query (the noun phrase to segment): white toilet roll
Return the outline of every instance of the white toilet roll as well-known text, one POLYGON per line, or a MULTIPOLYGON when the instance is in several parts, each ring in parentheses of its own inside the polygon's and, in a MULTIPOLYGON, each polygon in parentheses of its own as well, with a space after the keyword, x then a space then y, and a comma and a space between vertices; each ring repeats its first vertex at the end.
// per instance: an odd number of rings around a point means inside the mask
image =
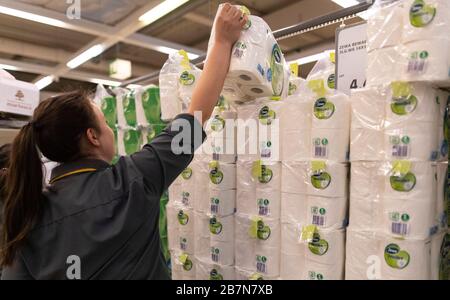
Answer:
POLYGON ((308 195, 326 197, 338 197, 343 198, 347 197, 348 187, 348 165, 342 164, 327 161, 326 163, 321 162, 316 166, 317 162, 312 162, 308 170, 309 182, 307 192, 308 190, 308 195))
POLYGON ((183 280, 182 267, 183 267, 181 263, 178 260, 178 259, 174 253, 171 253, 171 266, 172 280, 183 280))
POLYGON ((304 94, 294 95, 287 98, 284 102, 280 112, 281 116, 280 121, 282 132, 286 130, 291 130, 310 129, 312 120, 312 112, 311 107, 313 107, 312 96, 305 92, 304 94))
POLYGON ((384 164, 381 162, 364 162, 353 162, 351 165, 351 178, 350 189, 351 197, 359 198, 363 199, 377 197, 379 197, 384 194, 385 174, 389 173, 391 166, 388 164, 384 164))
POLYGON ((346 256, 345 275, 345 280, 378 280, 382 279, 381 268, 382 261, 384 258, 379 256, 380 240, 374 232, 353 230, 353 228, 349 228, 347 231, 346 256))
POLYGON ((303 224, 289 223, 281 223, 281 231, 282 235, 281 242, 281 251, 288 254, 295 255, 300 255, 305 257, 306 253, 306 248, 305 244, 300 241, 303 224))
POLYGON ((194 256, 188 255, 182 252, 176 251, 171 253, 172 273, 172 280, 195 280, 197 260, 194 256))
POLYGON ((350 138, 350 129, 317 129, 313 128, 311 135, 311 156, 316 159, 327 159, 332 161, 341 162, 346 162, 348 159, 349 148, 350 138))
POLYGON ((341 230, 319 230, 314 236, 313 241, 307 244, 306 257, 308 261, 316 262, 321 264, 330 265, 336 264, 338 262, 343 262, 345 258, 345 229, 341 230))
POLYGON ((331 62, 326 65, 327 66, 323 65, 324 69, 320 70, 321 69, 313 69, 310 73, 307 78, 308 82, 315 80, 322 80, 324 84, 324 87, 327 93, 334 93, 335 91, 335 66, 331 62))
POLYGON ((378 255, 383 258, 381 270, 383 280, 428 280, 431 276, 431 240, 407 240, 384 237, 382 240, 382 246, 379 250, 378 255))
POLYGON ((447 214, 447 191, 448 179, 447 181, 448 175, 448 162, 437 163, 437 193, 436 214, 435 219, 440 229, 445 229, 448 223, 447 214))
POLYGON ((407 85, 410 90, 410 94, 404 97, 396 98, 393 94, 392 89, 388 89, 386 108, 387 115, 386 116, 386 120, 388 124, 393 123, 409 121, 414 122, 436 122, 436 118, 439 114, 440 107, 436 100, 435 90, 428 84, 414 83, 407 85))
POLYGON ((450 81, 449 71, 450 69, 450 39, 442 40, 438 39, 436 40, 423 40, 409 43, 401 47, 402 60, 406 60, 406 64, 402 69, 401 80, 408 81, 415 81, 430 82, 447 86, 450 81))
POLYGON ((384 160, 385 156, 384 135, 384 131, 378 129, 366 128, 351 128, 350 145, 350 161, 354 162, 359 161, 377 161, 384 160))
POLYGON ((238 190, 237 192, 236 201, 236 210, 238 214, 255 215, 257 215, 258 211, 257 212, 256 198, 256 194, 255 190, 251 191, 242 190, 238 190))
POLYGON ((347 95, 340 93, 336 93, 319 99, 315 99, 313 104, 312 123, 312 129, 338 129, 349 130, 350 126, 350 103, 349 98, 347 95))
POLYGON ((347 198, 330 198, 313 196, 309 196, 308 201, 307 218, 308 224, 316 225, 318 228, 329 229, 340 229, 346 227, 348 222, 347 216, 348 202, 347 198))
POLYGON ((217 264, 224 265, 230 265, 228 266, 234 265, 235 259, 234 241, 226 242, 216 241, 212 240, 211 242, 210 255, 210 261, 217 264))
POLYGON ((177 219, 179 223, 180 233, 181 234, 186 234, 193 235, 194 231, 194 225, 195 221, 194 212, 192 208, 183 207, 179 207, 177 210, 177 219))
POLYGON ((307 194, 307 187, 309 183, 309 179, 308 172, 310 163, 306 162, 282 162, 282 171, 281 188, 282 192, 297 194, 307 194))
POLYGON ((305 278, 306 260, 304 254, 292 254, 281 251, 280 258, 280 276, 282 280, 302 280, 305 278))
POLYGON ((210 261, 211 253, 211 241, 209 236, 205 238, 206 237, 201 237, 195 236, 195 249, 194 251, 196 258, 201 259, 205 261, 210 261))
POLYGON ((421 1, 409 0, 404 2, 404 6, 402 11, 403 25, 403 35, 402 42, 406 43, 419 40, 426 40, 432 38, 438 40, 440 40, 448 38, 448 33, 450 29, 450 4, 444 0, 431 0, 421 1))
POLYGON ((179 77, 179 73, 169 73, 167 74, 161 74, 159 80, 160 84, 161 102, 161 119, 164 121, 168 121, 174 119, 177 115, 181 113, 182 109, 182 103, 179 97, 178 91, 179 77))
POLYGON ((242 215, 236 215, 236 223, 235 230, 236 240, 243 241, 247 241, 253 243, 257 247, 279 247, 281 241, 280 220, 254 216, 242 215))
POLYGON ((254 175, 259 175, 255 178, 256 184, 256 188, 260 190, 265 190, 263 189, 272 190, 276 190, 281 191, 281 163, 277 162, 269 162, 265 161, 261 163, 260 168, 258 167, 254 175))
POLYGON ((221 216, 226 216, 234 214, 236 207, 236 190, 228 190, 224 191, 218 190, 209 190, 210 208, 210 213, 214 215, 221 216))
POLYGON ((169 188, 168 190, 169 194, 169 199, 172 203, 173 202, 181 203, 181 197, 182 193, 181 188, 181 184, 177 179, 169 188))
MULTIPOLYGON (((247 96, 249 96, 255 99, 263 97, 267 97, 273 93, 272 87, 270 85, 266 84, 258 84, 258 82, 254 81, 257 77, 254 77, 248 84, 246 81, 246 85, 242 85, 240 86, 240 90, 247 96), (257 84, 252 84, 252 83, 256 83, 257 84)), ((250 76, 253 74, 248 73, 239 76, 239 78, 248 78, 246 77, 241 77, 244 76, 250 76)), ((242 84, 242 80, 238 80, 241 82, 242 84)))
POLYGON ((306 261, 306 266, 305 270, 306 276, 305 280, 344 280, 344 258, 338 260, 333 264, 331 265, 318 263, 314 261, 306 261))
POLYGON ((227 78, 222 91, 222 94, 229 102, 244 103, 247 101, 253 100, 244 95, 240 89, 236 82, 232 79, 231 78, 227 78))
POLYGON ((179 237, 179 228, 177 216, 177 210, 174 206, 172 202, 169 202, 166 207, 167 217, 167 223, 168 241, 168 245, 169 249, 176 249, 178 245, 179 237))
POLYGON ((385 175, 385 197, 392 199, 417 199, 432 204, 437 197, 436 193, 437 191, 436 168, 432 163, 426 162, 413 162, 409 167, 409 164, 405 164, 399 165, 394 162, 387 162, 386 164, 389 170, 385 175))
POLYGON ((257 246, 255 249, 255 256, 253 262, 253 266, 251 270, 260 274, 270 276, 279 276, 280 272, 280 252, 279 247, 263 247, 257 246))
POLYGON ((281 194, 280 190, 272 190, 262 189, 264 190, 256 189, 256 200, 254 203, 256 215, 263 217, 267 217, 273 219, 280 219, 281 213, 281 194))
POLYGON ((365 87, 367 88, 353 90, 350 99, 352 111, 352 128, 358 129, 362 128, 375 129, 382 130, 386 113, 386 105, 387 89, 380 87, 365 87))
POLYGON ((179 249, 184 252, 190 255, 194 255, 195 253, 195 236, 193 231, 189 232, 184 231, 179 234, 178 243, 176 249, 179 249))
POLYGON ((201 212, 194 211, 194 219, 195 217, 194 228, 195 236, 199 238, 208 238, 210 237, 209 224, 210 217, 206 214, 201 212))
POLYGON ((378 86, 395 81, 399 79, 403 70, 407 63, 405 58, 401 54, 400 47, 396 46, 394 47, 388 47, 374 50, 368 54, 368 66, 366 74, 368 86, 378 86))
POLYGON ((281 141, 281 136, 272 132, 266 131, 266 128, 260 128, 259 135, 259 142, 258 146, 259 158, 263 161, 271 162, 275 162, 280 161, 281 157, 280 155, 282 146, 281 141))
POLYGON ((235 226, 234 214, 229 216, 223 217, 211 216, 209 223, 209 227, 212 241, 228 242, 232 242, 234 239, 234 224, 235 226))
POLYGON ((384 144, 385 146, 386 160, 407 159, 412 160, 423 161, 436 160, 437 158, 438 147, 437 134, 437 123, 423 122, 420 123, 416 122, 406 121, 407 122, 393 123, 388 125, 385 131, 384 144))
POLYGON ((236 266, 235 270, 236 274, 236 280, 242 281, 251 280, 267 280, 269 281, 274 280, 278 280, 278 276, 270 276, 246 270, 243 269, 236 266))
POLYGON ((255 248, 256 246, 254 242, 250 240, 240 240, 236 238, 235 243, 235 263, 236 267, 241 268, 247 270, 253 270, 254 268, 255 254, 255 248))
POLYGON ((205 261, 198 261, 196 271, 196 280, 235 280, 235 268, 232 266, 224 266, 216 264, 204 262, 205 261))
POLYGON ((375 49, 388 47, 397 45, 402 37, 403 22, 402 16, 403 10, 401 1, 394 4, 378 9, 369 17, 367 25, 368 47, 368 51, 371 51, 375 49))
POLYGON ((350 215, 349 223, 351 228, 355 230, 362 231, 375 231, 377 232, 382 230, 382 205, 381 201, 380 196, 375 195, 362 198, 353 195, 350 199, 350 210, 349 217, 350 215))
POLYGON ((258 159, 258 128, 259 124, 258 117, 258 105, 260 104, 256 101, 237 106, 238 118, 236 122, 237 130, 237 150, 238 158, 244 160, 254 160, 258 159))
POLYGON ((236 164, 230 164, 222 163, 215 161, 210 164, 210 170, 209 174, 210 180, 210 184, 209 182, 210 189, 221 190, 228 190, 236 188, 236 164))
POLYGON ((281 197, 281 219, 282 223, 306 224, 307 220, 307 203, 308 199, 306 195, 287 193, 282 192, 281 197))
POLYGON ((178 84, 179 91, 178 89, 179 96, 182 101, 183 105, 183 110, 187 109, 191 101, 193 92, 202 75, 202 71, 198 69, 191 69, 193 70, 186 71, 182 73, 179 77, 179 86, 178 84))
POLYGON ((291 77, 289 80, 289 91, 288 96, 295 96, 300 95, 306 92, 307 88, 307 81, 304 79, 300 77, 295 77, 291 76, 291 77))
POLYGON ((211 139, 212 153, 212 158, 220 162, 234 164, 237 158, 237 145, 235 139, 224 139, 217 137, 211 139))
MULTIPOLYGON (((248 160, 238 160, 236 165, 237 179, 237 189, 239 192, 242 191, 252 192, 254 193, 256 189, 256 180, 253 176, 252 174, 252 170, 254 165, 254 161, 248 160)), ((254 198, 256 197, 253 193, 252 197, 254 198)))
POLYGON ((281 159, 284 161, 292 161, 290 162, 299 161, 304 161, 310 159, 311 155, 311 149, 309 141, 311 140, 311 133, 310 129, 283 130, 281 137, 281 159))
POLYGON ((236 135, 236 130, 235 121, 237 118, 237 113, 233 111, 217 111, 207 124, 210 129, 212 138, 231 139, 235 139, 236 135))

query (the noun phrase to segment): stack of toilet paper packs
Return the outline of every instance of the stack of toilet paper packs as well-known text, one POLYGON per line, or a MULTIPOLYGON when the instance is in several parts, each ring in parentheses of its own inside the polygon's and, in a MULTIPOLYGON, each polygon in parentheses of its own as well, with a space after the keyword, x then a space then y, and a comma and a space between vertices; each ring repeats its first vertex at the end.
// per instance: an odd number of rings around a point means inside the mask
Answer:
POLYGON ((350 224, 347 236, 346 279, 448 279, 449 272, 448 257, 450 246, 447 231, 448 221, 447 217, 448 131, 448 106, 449 94, 438 87, 448 84, 450 51, 448 45, 450 7, 448 1, 428 0, 383 1, 372 9, 368 24, 369 65, 367 74, 368 87, 352 91, 351 155, 350 224))
POLYGON ((281 278, 287 280, 344 280, 345 238, 345 229, 347 222, 348 196, 348 167, 347 163, 350 123, 350 105, 348 97, 334 90, 334 71, 333 56, 328 51, 326 58, 318 62, 308 78, 308 82, 297 78, 291 80, 300 88, 293 91, 284 104, 281 115, 282 145, 281 188, 281 241, 280 274, 281 278))

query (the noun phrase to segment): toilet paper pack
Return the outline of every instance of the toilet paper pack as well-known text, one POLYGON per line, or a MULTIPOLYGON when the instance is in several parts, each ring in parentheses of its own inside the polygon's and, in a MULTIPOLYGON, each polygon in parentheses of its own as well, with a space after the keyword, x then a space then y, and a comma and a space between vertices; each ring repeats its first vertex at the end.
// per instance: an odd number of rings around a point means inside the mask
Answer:
POLYGON ((306 253, 306 257, 308 261, 312 261, 321 264, 325 264, 332 265, 339 261, 344 261, 345 255, 345 230, 322 230, 317 231, 314 235, 312 241, 308 243, 306 253))
POLYGON ((376 233, 369 231, 354 230, 351 224, 351 227, 347 230, 346 253, 345 276, 345 280, 381 280, 382 276, 381 271, 382 257, 379 257, 378 252, 380 245, 379 237, 376 233))
POLYGON ((407 64, 406 57, 402 56, 401 46, 395 46, 372 50, 368 55, 368 65, 366 74, 367 80, 367 86, 377 86, 392 82, 397 80, 401 77, 402 73, 405 68, 407 64))
POLYGON ((308 196, 307 221, 307 225, 311 224, 316 226, 322 229, 340 229, 346 227, 348 222, 347 218, 348 202, 347 198, 331 198, 315 196, 308 196))
POLYGON ((366 129, 381 130, 384 128, 384 122, 386 115, 386 109, 387 89, 382 86, 376 86, 374 87, 368 87, 360 89, 352 90, 351 97, 350 97, 352 116, 352 122, 351 126, 353 129, 368 128, 366 129))
POLYGON ((354 162, 361 161, 380 161, 385 159, 385 138, 383 130, 368 128, 352 128, 350 136, 350 161, 354 162))
POLYGON ((118 140, 117 145, 118 143, 118 154, 121 156, 128 156, 133 154, 137 152, 141 149, 142 141, 142 134, 140 130, 136 128, 132 127, 128 127, 124 129, 118 129, 117 131, 118 135, 117 136, 118 140))
MULTIPOLYGON (((253 193, 250 197, 255 198, 256 197, 255 193, 256 189, 256 178, 254 178, 252 171, 254 167, 255 161, 251 160, 238 160, 236 164, 236 168, 237 178, 236 183, 238 192, 244 191, 253 193)), ((237 204, 239 207, 239 202, 237 204)))
POLYGON ((238 159, 245 160, 254 160, 258 159, 259 154, 258 150, 258 142, 259 133, 258 128, 259 124, 258 115, 258 103, 255 101, 240 105, 237 107, 238 118, 236 122, 237 130, 237 147, 238 159))
POLYGON ((210 213, 214 215, 221 216, 226 216, 234 214, 236 207, 236 190, 228 190, 224 191, 218 190, 209 190, 210 208, 210 213))
POLYGON ((179 76, 179 83, 178 88, 179 98, 181 98, 183 111, 184 111, 188 108, 191 101, 194 89, 201 77, 202 71, 194 66, 187 69, 188 70, 184 69, 179 76))
POLYGON ((349 130, 350 126, 350 104, 349 97, 342 93, 337 92, 332 94, 328 96, 318 98, 313 102, 312 125, 312 129, 338 129, 349 130))
POLYGON ((197 261, 195 257, 187 254, 180 251, 175 251, 171 253, 172 271, 172 280, 196 280, 196 273, 197 261))
POLYGON ((252 174, 253 177, 256 182, 256 189, 258 190, 281 191, 281 162, 260 161, 256 161, 253 163, 252 174))
POLYGON ((249 280, 269 280, 267 281, 275 280, 279 280, 278 275, 276 276, 270 276, 263 274, 246 270, 243 269, 236 266, 235 268, 236 276, 236 280, 244 281, 249 280))
POLYGON ((384 194, 385 186, 385 176, 389 173, 391 169, 391 165, 387 163, 371 161, 361 161, 359 162, 352 162, 351 166, 350 187, 350 193, 352 198, 369 199, 375 197, 379 197, 384 194))
POLYGON ((210 255, 210 261, 217 264, 229 266, 234 265, 235 259, 235 250, 234 241, 225 242, 212 240, 211 242, 210 255))
POLYGON ((362 231, 370 231, 379 232, 383 230, 382 225, 382 197, 378 195, 375 195, 362 198, 357 196, 351 196, 350 200, 349 221, 350 227, 355 230, 362 231))
POLYGON ((281 136, 281 157, 282 161, 288 161, 292 162, 299 161, 305 161, 311 159, 311 146, 309 142, 312 138, 311 137, 311 130, 306 128, 305 129, 283 130, 281 136))
POLYGON ((236 242, 236 267, 245 270, 250 273, 257 273, 266 276, 275 277, 279 276, 280 268, 280 252, 278 247, 257 247, 247 243, 241 243, 238 239, 236 242))
POLYGON ((198 260, 196 271, 196 280, 235 280, 235 270, 234 266, 225 266, 217 264, 210 263, 198 260))
POLYGON ((347 162, 349 154, 350 132, 349 128, 343 129, 325 129, 313 128, 311 135, 311 157, 315 159, 322 159, 334 161, 339 162, 347 162))
POLYGON ((450 276, 450 267, 449 263, 450 255, 450 235, 445 232, 440 232, 432 237, 431 244, 431 280, 449 280, 450 276))
POLYGON ((297 194, 307 194, 308 188, 307 190, 309 179, 308 172, 310 163, 305 161, 301 162, 291 161, 283 161, 282 166, 281 191, 283 192, 297 194))
POLYGON ((326 197, 335 197, 346 198, 348 191, 348 165, 327 161, 312 161, 309 166, 308 173, 309 180, 307 189, 308 195, 326 197))
POLYGON ((258 248, 261 247, 272 247, 274 248, 279 247, 281 241, 280 220, 278 219, 273 219, 265 217, 254 216, 239 214, 237 214, 235 218, 236 223, 235 228, 235 235, 236 241, 245 241, 250 243, 254 245, 258 248))
POLYGON ((281 115, 280 120, 280 124, 283 132, 285 130, 298 130, 303 131, 311 128, 312 117, 313 97, 312 93, 308 90, 303 93, 299 94, 295 94, 289 97, 285 100, 283 102, 280 113, 281 115))
POLYGON ((217 161, 211 161, 209 164, 209 175, 210 181, 209 185, 210 189, 215 190, 230 190, 236 188, 236 164, 231 164, 221 163, 217 161))
POLYGON ((304 194, 299 194, 287 193, 283 192, 281 195, 281 223, 303 224, 307 224, 307 213, 308 197, 304 194))
POLYGON ((209 222, 209 227, 211 239, 212 241, 225 242, 234 242, 235 220, 235 215, 231 215, 225 217, 211 216, 209 222))

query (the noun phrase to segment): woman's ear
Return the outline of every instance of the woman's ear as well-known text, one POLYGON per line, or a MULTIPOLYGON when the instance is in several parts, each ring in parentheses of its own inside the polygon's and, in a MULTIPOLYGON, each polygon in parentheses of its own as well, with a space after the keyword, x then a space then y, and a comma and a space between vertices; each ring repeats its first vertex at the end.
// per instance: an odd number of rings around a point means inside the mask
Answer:
POLYGON ((99 136, 96 130, 92 128, 88 128, 86 132, 87 139, 89 144, 93 146, 98 147, 101 145, 99 138, 99 136))

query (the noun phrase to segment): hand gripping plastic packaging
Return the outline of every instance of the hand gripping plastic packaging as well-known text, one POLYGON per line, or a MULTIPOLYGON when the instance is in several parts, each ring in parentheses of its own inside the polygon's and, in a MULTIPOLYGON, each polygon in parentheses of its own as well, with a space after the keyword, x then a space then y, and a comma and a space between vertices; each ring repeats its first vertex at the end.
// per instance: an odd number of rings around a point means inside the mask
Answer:
POLYGON ((234 266, 224 266, 216 264, 210 263, 204 261, 198 260, 196 271, 196 280, 235 280, 235 270, 234 266))
POLYGON ((348 166, 344 164, 336 163, 328 161, 311 161, 308 171, 308 195, 324 197, 332 197, 346 198, 348 191, 347 185, 348 183, 348 166))

